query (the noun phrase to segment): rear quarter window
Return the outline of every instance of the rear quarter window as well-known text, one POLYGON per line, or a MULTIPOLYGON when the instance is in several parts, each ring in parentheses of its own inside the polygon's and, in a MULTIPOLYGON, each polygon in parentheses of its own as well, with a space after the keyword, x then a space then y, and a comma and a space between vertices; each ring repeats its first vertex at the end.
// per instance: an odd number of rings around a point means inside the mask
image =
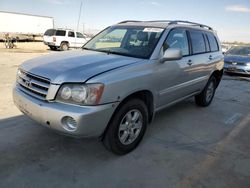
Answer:
POLYGON ((200 31, 196 31, 193 30, 189 31, 190 35, 190 36, 192 47, 193 54, 197 54, 206 53, 206 46, 205 41, 203 35, 204 34, 200 31))
POLYGON ((65 36, 66 35, 66 31, 64 30, 57 30, 55 34, 57 36, 65 36))
POLYGON ((216 38, 213 34, 209 33, 207 35, 210 46, 211 52, 215 52, 220 50, 219 49, 218 42, 216 38))

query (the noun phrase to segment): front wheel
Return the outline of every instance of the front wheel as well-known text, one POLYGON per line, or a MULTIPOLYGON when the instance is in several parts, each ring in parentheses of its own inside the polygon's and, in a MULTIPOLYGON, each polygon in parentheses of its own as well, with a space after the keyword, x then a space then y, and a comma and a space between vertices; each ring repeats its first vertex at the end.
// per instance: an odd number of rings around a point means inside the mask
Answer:
POLYGON ((137 147, 143 137, 146 130, 147 125, 148 121, 148 111, 146 106, 144 102, 139 99, 133 99, 122 105, 115 114, 110 123, 107 131, 104 136, 103 143, 106 148, 116 154, 121 155, 128 153, 137 147))
POLYGON ((195 96, 195 100, 197 105, 205 107, 210 105, 214 97, 215 92, 216 88, 216 81, 215 77, 211 77, 208 82, 206 86, 203 90, 199 95, 195 96))

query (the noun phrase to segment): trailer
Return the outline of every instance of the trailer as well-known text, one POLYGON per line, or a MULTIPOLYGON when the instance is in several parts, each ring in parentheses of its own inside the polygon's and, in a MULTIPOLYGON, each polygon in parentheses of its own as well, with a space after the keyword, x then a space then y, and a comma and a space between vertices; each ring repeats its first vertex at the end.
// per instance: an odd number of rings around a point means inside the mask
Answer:
POLYGON ((31 35, 35 36, 44 34, 44 33, 47 29, 54 28, 54 21, 53 17, 35 15, 19 13, 9 12, 0 11, 0 33, 20 34, 25 35, 31 35))

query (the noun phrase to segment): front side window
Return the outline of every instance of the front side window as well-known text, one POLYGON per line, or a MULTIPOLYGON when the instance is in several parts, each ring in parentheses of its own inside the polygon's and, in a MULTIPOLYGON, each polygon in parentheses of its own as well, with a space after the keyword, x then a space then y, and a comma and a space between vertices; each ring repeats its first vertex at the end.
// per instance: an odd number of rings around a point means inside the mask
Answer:
POLYGON ((182 55, 185 56, 189 55, 189 49, 188 40, 187 36, 186 31, 185 29, 175 29, 171 31, 167 38, 166 42, 164 44, 163 49, 164 51, 169 48, 176 48, 181 50, 182 51, 182 55))
POLYGON ((107 29, 102 32, 96 36, 89 42, 83 47, 84 49, 97 51, 111 53, 115 54, 128 56, 142 58, 146 59, 150 58, 150 57, 154 50, 159 40, 164 29, 162 28, 155 28, 139 26, 115 26, 107 29))
POLYGON ((84 38, 83 34, 82 34, 78 32, 76 32, 77 38, 84 38))
POLYGON ((199 54, 204 53, 206 52, 206 48, 205 41, 203 35, 203 33, 199 31, 192 31, 194 30, 190 31, 190 35, 192 46, 193 54, 199 54))

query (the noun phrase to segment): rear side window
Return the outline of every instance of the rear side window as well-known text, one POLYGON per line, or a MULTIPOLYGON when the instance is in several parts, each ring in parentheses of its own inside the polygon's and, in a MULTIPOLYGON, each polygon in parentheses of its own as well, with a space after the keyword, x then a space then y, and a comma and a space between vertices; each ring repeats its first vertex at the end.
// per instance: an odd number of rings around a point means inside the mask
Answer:
POLYGON ((219 51, 218 43, 214 35, 210 33, 207 34, 207 35, 210 46, 211 52, 219 51))
POLYGON ((68 33, 68 37, 75 37, 75 33, 70 31, 68 33))
POLYGON ((66 31, 64 30, 57 30, 55 35, 58 36, 65 36, 66 35, 66 31))
POLYGON ((185 29, 176 29, 172 30, 167 38, 166 42, 164 44, 163 49, 164 51, 168 49, 169 48, 176 48, 181 50, 182 51, 182 55, 185 56, 189 55, 189 48, 187 34, 185 29))
POLYGON ((191 30, 190 33, 190 37, 192 45, 193 54, 197 54, 206 53, 206 46, 205 41, 203 35, 203 33, 199 31, 195 31, 191 30))

